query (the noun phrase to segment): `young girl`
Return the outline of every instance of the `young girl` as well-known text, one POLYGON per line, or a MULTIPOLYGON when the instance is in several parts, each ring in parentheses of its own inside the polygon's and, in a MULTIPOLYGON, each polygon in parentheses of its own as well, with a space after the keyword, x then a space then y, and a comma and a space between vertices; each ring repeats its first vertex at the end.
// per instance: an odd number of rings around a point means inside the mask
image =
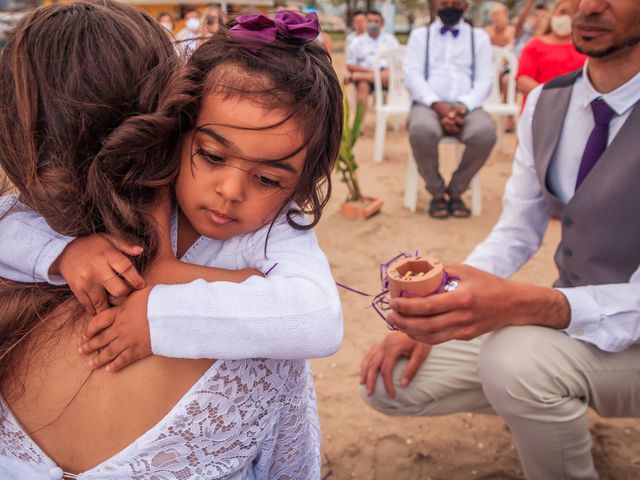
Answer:
MULTIPOLYGON (((273 21, 256 16, 201 47, 190 60, 191 106, 199 111, 181 143, 179 175, 175 183, 176 210, 171 225, 172 246, 184 262, 234 269, 255 268, 267 274, 253 276, 243 283, 195 281, 187 285, 164 285, 142 288, 114 310, 116 319, 148 315, 153 352, 175 357, 206 358, 239 358, 262 355, 271 358, 299 358, 335 352, 341 337, 341 315, 336 289, 310 227, 317 222, 326 200, 320 185, 328 182, 339 141, 342 117, 339 86, 326 56, 316 45, 306 43, 310 29, 317 37, 317 20, 285 14, 273 21), (297 205, 312 213, 313 222, 306 222, 297 205)), ((75 472, 90 469, 85 478, 116 477, 136 478, 163 471, 185 478, 280 478, 313 478, 319 475, 318 436, 313 389, 307 364, 301 361, 246 361, 188 362, 151 357, 112 377, 99 370, 86 379, 68 349, 81 332, 64 328, 70 317, 63 309, 60 322, 45 316, 57 339, 67 330, 65 340, 46 347, 26 331, 20 357, 3 345, 3 362, 12 361, 16 378, 1 378, 3 396, 22 425, 4 407, 0 427, 11 441, 0 445, 0 467, 19 477, 55 464, 75 472), (26 466, 17 463, 19 458, 29 458, 26 466)), ((81 241, 105 242, 105 236, 70 241, 50 231, 44 222, 34 223, 33 213, 16 208, 2 220, 2 276, 24 281, 54 280, 49 271, 68 272, 65 256, 81 246, 81 241), (21 238, 9 246, 6 235, 21 238)), ((195 272, 171 258, 161 240, 159 270, 152 275, 186 279, 195 272)), ((37 169, 2 164, 24 199, 29 200, 28 179, 37 169)), ((62 233, 78 234, 71 217, 50 212, 44 217, 62 233)), ((105 284, 123 279, 134 286, 141 281, 125 266, 113 266, 119 277, 102 278, 105 284)), ((125 169, 112 178, 114 192, 130 179, 125 169)), ((106 222, 94 231, 123 232, 106 222)), ((46 7, 82 15, 75 6, 46 7)), ((135 342, 121 351, 123 359, 138 347, 135 342)), ((128 345, 128 334, 110 340, 128 345)), ((131 213, 120 197, 115 207, 131 213)), ((99 212, 102 198, 90 199, 99 212)), ((14 59, 14 50, 9 49, 4 58, 14 59)), ((95 216, 95 208, 78 211, 95 216)), ((11 296, 11 291, 0 296, 0 302, 11 296)), ((13 313, 22 309, 13 302, 13 313)))

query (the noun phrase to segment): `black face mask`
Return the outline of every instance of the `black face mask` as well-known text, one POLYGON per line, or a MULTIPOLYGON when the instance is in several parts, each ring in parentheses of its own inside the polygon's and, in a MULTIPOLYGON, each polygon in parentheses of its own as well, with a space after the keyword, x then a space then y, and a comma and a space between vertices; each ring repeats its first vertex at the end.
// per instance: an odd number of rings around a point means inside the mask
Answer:
POLYGON ((443 24, 447 26, 452 26, 458 23, 461 18, 463 14, 463 10, 459 8, 453 7, 447 7, 441 9, 437 12, 443 24))

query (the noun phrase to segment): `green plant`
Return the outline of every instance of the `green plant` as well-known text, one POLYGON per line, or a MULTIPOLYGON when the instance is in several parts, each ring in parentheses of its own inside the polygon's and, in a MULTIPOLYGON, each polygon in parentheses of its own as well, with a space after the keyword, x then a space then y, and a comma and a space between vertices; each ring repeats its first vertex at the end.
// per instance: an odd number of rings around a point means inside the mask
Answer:
POLYGON ((361 201, 362 195, 357 178, 357 172, 358 166, 354 157, 353 148, 359 136, 363 118, 364 106, 362 102, 358 102, 352 125, 349 125, 349 111, 348 102, 343 94, 344 119, 344 123, 338 158, 336 165, 336 170, 341 174, 341 181, 345 183, 349 191, 349 196, 348 201, 361 201))

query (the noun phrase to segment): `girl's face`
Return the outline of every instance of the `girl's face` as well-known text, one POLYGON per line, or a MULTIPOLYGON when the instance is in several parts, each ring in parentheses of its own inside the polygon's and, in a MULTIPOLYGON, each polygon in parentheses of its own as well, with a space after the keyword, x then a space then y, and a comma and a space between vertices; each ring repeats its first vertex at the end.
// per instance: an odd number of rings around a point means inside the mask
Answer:
POLYGON ((290 198, 298 182, 306 154, 306 148, 289 158, 283 159, 300 148, 304 140, 297 121, 291 118, 278 125, 287 116, 286 112, 267 108, 255 100, 234 96, 228 99, 218 92, 206 96, 201 106, 195 129, 185 135, 181 153, 181 164, 175 190, 178 204, 183 214, 197 233, 216 239, 224 239, 255 231, 272 221, 280 209, 290 198))

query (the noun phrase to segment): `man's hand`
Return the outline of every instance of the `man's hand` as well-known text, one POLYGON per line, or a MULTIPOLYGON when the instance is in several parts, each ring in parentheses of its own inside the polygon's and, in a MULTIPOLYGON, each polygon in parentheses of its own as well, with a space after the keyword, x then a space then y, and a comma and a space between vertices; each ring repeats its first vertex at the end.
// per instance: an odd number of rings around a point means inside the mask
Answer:
POLYGON ((391 398, 395 398, 395 390, 393 384, 393 371, 396 363, 402 357, 409 357, 409 362, 402 375, 401 386, 407 387, 430 352, 431 346, 414 341, 402 332, 392 332, 380 342, 372 346, 361 362, 360 369, 360 384, 366 385, 367 396, 372 396, 379 371, 382 376, 386 390, 391 398))
POLYGON ((388 321, 415 340, 433 345, 454 339, 469 340, 486 333, 511 325, 540 325, 558 329, 567 327, 570 323, 571 311, 566 297, 559 291, 504 279, 466 265, 446 266, 448 274, 461 279, 458 288, 453 291, 424 298, 394 298, 390 304, 393 311, 387 317, 388 321))
POLYGON ((87 341, 79 347, 79 353, 86 355, 99 351, 89 362, 90 367, 96 369, 106 365, 106 370, 116 372, 137 361, 151 355, 151 349, 150 330, 147 315, 147 302, 152 287, 146 287, 141 290, 134 292, 120 305, 104 311, 93 317, 83 333, 87 341))
POLYGON ((95 234, 73 240, 63 251, 50 268, 50 273, 58 273, 65 279, 78 301, 90 315, 94 315, 109 308, 108 296, 117 297, 126 297, 132 290, 144 287, 144 281, 127 255, 136 257, 142 253, 142 247, 130 245, 114 236, 106 234, 95 234))
POLYGON ((453 135, 459 134, 465 122, 464 117, 466 110, 460 105, 444 102, 435 102, 430 107, 438 114, 442 128, 446 134, 453 135))
POLYGON ((453 104, 446 102, 434 102, 431 106, 431 107, 438 115, 440 119, 441 119, 448 116, 448 114, 452 111, 454 107, 453 104))

